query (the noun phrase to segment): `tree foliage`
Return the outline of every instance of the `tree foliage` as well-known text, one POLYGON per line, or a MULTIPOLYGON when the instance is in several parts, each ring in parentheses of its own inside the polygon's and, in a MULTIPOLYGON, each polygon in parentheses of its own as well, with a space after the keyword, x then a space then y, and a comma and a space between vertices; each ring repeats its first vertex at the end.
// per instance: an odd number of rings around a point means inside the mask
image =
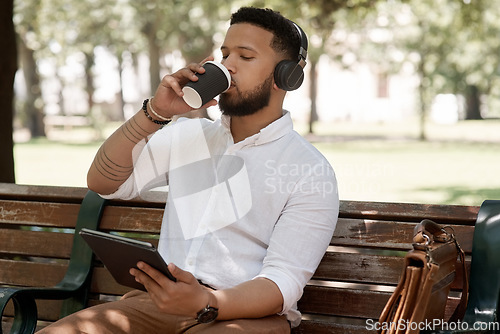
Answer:
POLYGON ((419 79, 418 92, 421 123, 420 138, 426 139, 425 128, 426 118, 434 98, 437 94, 450 93, 464 96, 466 102, 464 119, 482 119, 482 97, 487 97, 486 104, 489 110, 494 110, 500 87, 498 81, 500 65, 500 42, 498 38, 500 25, 500 8, 497 1, 414 0, 400 1, 383 1, 376 3, 373 11, 368 11, 364 17, 348 15, 341 17, 337 23, 336 35, 343 37, 346 43, 336 41, 334 55, 339 62, 347 66, 361 62, 371 64, 377 71, 390 74, 398 73, 405 66, 411 66, 419 79))
MULTIPOLYGON (((51 80, 59 82, 59 113, 67 113, 65 106, 75 107, 71 102, 64 100, 66 90, 73 87, 87 94, 87 112, 92 113, 94 100, 96 68, 95 64, 96 50, 103 49, 116 58, 116 71, 122 76, 126 63, 139 73, 139 57, 146 55, 149 60, 149 87, 136 87, 141 94, 153 93, 163 74, 175 70, 167 55, 174 53, 180 54, 186 63, 199 61, 211 54, 222 39, 231 12, 243 5, 270 7, 279 11, 302 26, 309 34, 308 66, 311 82, 309 94, 311 98, 311 132, 316 110, 315 103, 317 91, 315 84, 316 66, 321 56, 326 54, 334 61, 347 67, 360 62, 372 64, 374 71, 390 75, 399 71, 405 66, 412 66, 419 79, 420 109, 422 128, 433 97, 440 93, 460 94, 466 97, 468 118, 480 118, 482 101, 492 110, 499 107, 500 85, 499 77, 500 63, 500 0, 348 0, 287 0, 242 0, 230 2, 219 0, 198 1, 194 0, 15 0, 15 20, 27 88, 26 107, 23 118, 34 135, 43 135, 42 115, 44 107, 40 85, 48 74, 40 70, 40 65, 50 64, 54 69, 51 80), (67 76, 68 68, 73 67, 79 66, 78 75, 67 76)), ((123 90, 118 93, 124 106, 123 90)), ((3 1, 3 7, 12 1, 3 1)), ((421 136, 426 137, 423 129, 421 136)))

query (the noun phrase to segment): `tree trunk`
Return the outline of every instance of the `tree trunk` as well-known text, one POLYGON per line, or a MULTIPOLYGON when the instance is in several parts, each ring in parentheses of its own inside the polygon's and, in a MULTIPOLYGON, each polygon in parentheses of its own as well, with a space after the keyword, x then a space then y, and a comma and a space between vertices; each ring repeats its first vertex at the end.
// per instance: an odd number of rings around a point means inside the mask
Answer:
POLYGON ((419 84, 418 89, 420 104, 420 111, 419 115, 420 123, 420 128, 419 139, 426 142, 427 138, 425 126, 426 124, 427 104, 425 81, 426 76, 425 73, 425 55, 422 53, 420 53, 420 60, 418 66, 418 70, 417 68, 419 79, 419 84))
POLYGON ((150 74, 150 94, 153 95, 157 88, 160 83, 160 47, 159 47, 156 35, 157 33, 157 26, 156 22, 145 24, 147 25, 143 27, 142 31, 147 38, 148 42, 149 56, 150 66, 149 70, 150 74))
POLYGON ((59 83, 59 87, 60 87, 58 94, 59 102, 58 100, 59 108, 60 108, 59 113, 64 116, 68 114, 67 113, 65 105, 65 100, 64 96, 63 91, 65 84, 65 83, 64 79, 60 76, 58 71, 55 71, 55 76, 57 79, 59 83))
POLYGON ((22 68, 26 86, 27 95, 25 103, 25 112, 27 119, 27 123, 26 125, 30 131, 32 137, 45 137, 45 132, 43 120, 43 101, 41 93, 40 78, 38 73, 37 66, 34 56, 34 51, 25 44, 21 35, 19 41, 19 51, 22 68))
POLYGON ((466 111, 465 120, 476 120, 483 119, 481 115, 480 104, 480 96, 478 87, 474 85, 468 85, 466 89, 466 111))
POLYGON ((17 70, 17 59, 16 36, 12 19, 13 15, 13 0, 4 0, 0 2, 0 31, 2 38, 0 38, 0 50, 4 50, 0 54, 0 93, 0 113, 2 113, 2 122, 0 122, 0 182, 15 183, 14 161, 13 152, 13 116, 14 110, 13 105, 14 91, 13 87, 15 74, 17 70))
POLYGON ((314 122, 318 120, 317 107, 317 60, 311 59, 309 63, 310 65, 310 94, 311 108, 309 122, 309 134, 315 133, 313 127, 314 122))
POLYGON ((85 60, 86 86, 87 100, 88 106, 88 110, 87 115, 90 116, 92 115, 92 111, 94 103, 93 98, 95 90, 94 81, 94 76, 92 71, 93 65, 94 67, 95 61, 94 52, 92 51, 89 53, 84 53, 85 55, 85 60))
POLYGON ((120 121, 124 121, 125 119, 125 101, 123 88, 124 86, 124 82, 123 73, 124 67, 123 56, 123 52, 117 52, 116 56, 118 61, 118 68, 120 81, 119 96, 118 94, 120 109, 120 113, 118 116, 120 121))

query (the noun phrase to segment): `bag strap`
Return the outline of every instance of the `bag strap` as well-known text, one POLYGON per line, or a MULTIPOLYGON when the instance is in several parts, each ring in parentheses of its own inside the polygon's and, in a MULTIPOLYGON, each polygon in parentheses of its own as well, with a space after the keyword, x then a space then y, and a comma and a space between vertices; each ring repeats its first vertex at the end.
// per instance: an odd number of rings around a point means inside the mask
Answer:
POLYGON ((456 245, 459 253, 460 261, 462 265, 462 269, 463 275, 462 276, 463 283, 461 297, 460 301, 451 317, 450 316, 449 322, 455 323, 459 320, 462 320, 465 314, 468 301, 468 294, 469 296, 468 290, 469 286, 468 281, 468 275, 466 266, 465 261, 465 253, 459 245, 455 240, 456 245))
POLYGON ((424 243, 429 244, 435 241, 438 242, 447 242, 452 241, 455 243, 462 268, 462 281, 463 283, 461 297, 460 301, 448 322, 456 322, 464 317, 468 301, 468 290, 469 286, 468 281, 468 275, 465 260, 465 254, 464 252, 456 240, 453 229, 449 227, 453 232, 450 233, 438 224, 433 221, 428 219, 425 219, 415 226, 414 233, 414 246, 424 243))

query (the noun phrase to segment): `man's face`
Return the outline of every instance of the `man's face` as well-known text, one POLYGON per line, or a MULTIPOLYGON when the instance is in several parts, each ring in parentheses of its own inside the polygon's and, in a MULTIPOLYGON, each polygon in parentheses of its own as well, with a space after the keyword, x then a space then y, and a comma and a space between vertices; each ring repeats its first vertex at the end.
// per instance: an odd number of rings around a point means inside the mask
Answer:
POLYGON ((269 102, 274 81, 273 74, 275 65, 278 62, 276 53, 270 46, 273 34, 259 27, 245 23, 233 24, 229 29, 221 49, 223 58, 222 62, 228 69, 232 78, 231 88, 220 96, 219 107, 225 115, 234 116, 244 116, 252 114, 267 106, 269 102))

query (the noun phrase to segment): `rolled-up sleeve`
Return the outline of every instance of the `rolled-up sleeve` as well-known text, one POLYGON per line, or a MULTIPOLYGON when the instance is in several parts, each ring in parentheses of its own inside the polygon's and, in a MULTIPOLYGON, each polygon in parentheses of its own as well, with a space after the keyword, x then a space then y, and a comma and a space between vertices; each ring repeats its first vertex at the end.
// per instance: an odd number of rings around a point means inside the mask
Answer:
POLYGON ((168 185, 168 171, 170 156, 169 150, 171 139, 171 134, 170 127, 165 127, 150 137, 149 140, 143 140, 137 144, 132 153, 134 164, 134 168, 132 173, 129 177, 114 193, 107 195, 101 195, 102 198, 109 199, 118 198, 126 200, 140 196, 142 192, 147 191, 153 188, 168 185))

